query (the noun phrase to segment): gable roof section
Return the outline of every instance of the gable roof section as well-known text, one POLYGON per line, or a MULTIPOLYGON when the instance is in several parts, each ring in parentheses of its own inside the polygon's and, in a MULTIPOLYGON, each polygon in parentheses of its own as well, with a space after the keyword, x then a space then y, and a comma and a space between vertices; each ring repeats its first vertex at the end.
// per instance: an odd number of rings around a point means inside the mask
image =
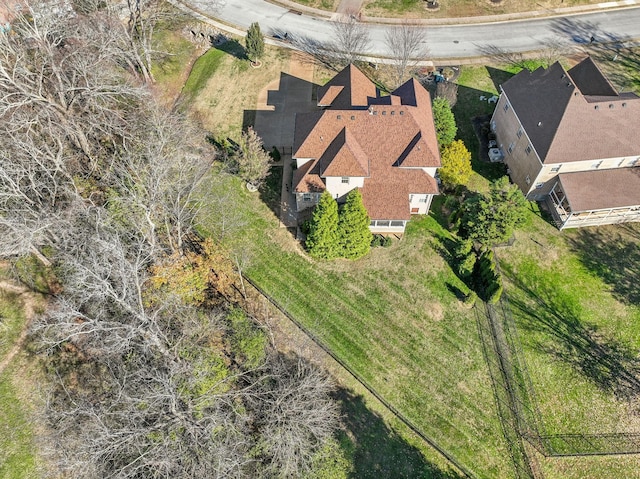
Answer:
POLYGON ((566 72, 571 78, 576 86, 584 96, 617 96, 618 92, 604 75, 591 58, 592 57, 588 57, 566 72))
POLYGON ((295 170, 292 183, 294 191, 301 193, 322 192, 326 189, 324 183, 320 177, 319 171, 318 160, 313 160, 305 163, 295 170))
POLYGON ((377 86, 358 69, 354 65, 350 64, 341 71, 326 84, 318 89, 318 105, 336 109, 366 108, 369 104, 369 98, 376 98, 379 96, 377 86))
POLYGON ((632 167, 630 168, 620 168, 604 170, 594 170, 559 174, 560 185, 566 196, 572 212, 581 212, 614 208, 636 206, 640 205, 640 167, 632 167))
POLYGON ((322 177, 332 176, 337 177, 365 177, 369 175, 369 169, 367 157, 355 138, 352 132, 343 127, 329 147, 325 151, 321 159, 321 165, 327 165, 321 172, 322 177))
POLYGON ((503 90, 541 160, 545 164, 640 155, 640 98, 632 93, 608 95, 613 87, 604 78, 591 59, 588 58, 571 70, 585 91, 599 95, 585 95, 558 62, 546 69, 540 68, 533 72, 522 71, 503 84, 503 90))

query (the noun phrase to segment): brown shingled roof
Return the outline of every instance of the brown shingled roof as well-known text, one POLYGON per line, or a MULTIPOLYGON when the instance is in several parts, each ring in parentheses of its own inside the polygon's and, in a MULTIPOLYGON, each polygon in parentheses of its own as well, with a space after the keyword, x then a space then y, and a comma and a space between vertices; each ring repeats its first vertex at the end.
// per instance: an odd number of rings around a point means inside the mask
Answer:
POLYGON ((377 87, 357 68, 351 64, 341 71, 326 84, 318 89, 318 98, 323 101, 318 100, 318 105, 323 106, 327 106, 333 109, 339 109, 364 108, 368 106, 369 102, 369 98, 375 98, 379 96, 377 87))
MULTIPOLYGON (((344 99, 345 91, 371 92, 376 87, 355 68, 351 67, 336 76, 370 82, 370 88, 360 83, 356 88, 345 85, 331 105, 331 109, 313 113, 296 115, 293 158, 310 158, 315 159, 299 168, 294 178, 294 191, 299 192, 317 191, 322 178, 330 176, 364 176, 363 200, 371 219, 410 219, 409 194, 438 194, 438 187, 435 179, 419 168, 440 167, 440 159, 432 113, 429 93, 415 80, 410 80, 400 87, 389 97, 369 96, 365 105, 359 100, 352 108, 334 109, 335 105, 344 99), (365 111, 361 106, 370 107, 365 111)), ((329 88, 325 88, 318 96, 328 95, 329 88)), ((335 77, 328 85, 336 87, 335 77)))
POLYGON ((326 160, 326 166, 321 173, 322 177, 330 176, 339 177, 365 177, 369 175, 368 159, 366 155, 350 130, 343 128, 338 134, 330 146, 323 155, 324 164, 326 160), (325 161, 324 157, 327 157, 325 161))
POLYGON ((640 166, 602 170, 594 170, 559 174, 560 185, 566 196, 572 212, 581 212, 640 205, 640 166))
POLYGON ((574 83, 573 79, 558 62, 546 69, 540 68, 533 72, 522 71, 503 84, 503 90, 531 141, 532 145, 543 162, 547 164, 637 155, 640 150, 640 97, 629 93, 612 95, 605 83, 609 84, 589 58, 570 70, 578 81, 574 83))

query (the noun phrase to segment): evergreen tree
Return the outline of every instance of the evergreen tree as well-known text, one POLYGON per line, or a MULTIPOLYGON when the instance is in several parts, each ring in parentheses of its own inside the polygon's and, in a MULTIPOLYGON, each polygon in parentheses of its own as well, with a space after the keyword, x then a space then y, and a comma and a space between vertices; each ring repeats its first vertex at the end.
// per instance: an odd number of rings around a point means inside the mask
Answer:
POLYGON ((490 247, 498 243, 507 241, 513 233, 515 228, 523 224, 526 219, 527 200, 517 186, 509 182, 509 178, 505 176, 491 183, 489 195, 476 194, 465 201, 462 206, 462 214, 461 225, 462 233, 465 237, 486 247, 490 247))
POLYGON ((446 188, 451 189, 459 185, 465 185, 469 182, 472 173, 471 154, 466 147, 462 140, 457 140, 442 148, 441 159, 442 165, 438 171, 439 176, 443 184, 446 188))
POLYGON ((258 22, 253 22, 247 32, 246 36, 245 41, 246 50, 248 58, 254 63, 262 57, 264 53, 264 38, 261 32, 260 27, 258 22))
POLYGON ((310 230, 306 240, 306 244, 309 254, 315 258, 324 259, 332 259, 340 256, 340 248, 338 240, 338 223, 339 219, 337 203, 326 189, 321 196, 319 201, 314 210, 310 223, 310 230))
POLYGON ((454 115, 453 115, 449 101, 445 98, 439 97, 433 100, 432 109, 434 122, 438 143, 441 148, 447 146, 454 140, 457 133, 457 128, 454 115))
POLYGON ((342 256, 351 259, 356 259, 367 254, 369 252, 373 236, 369 228, 370 220, 363 203, 362 197, 358 189, 353 189, 348 193, 345 204, 340 214, 338 228, 339 241, 342 251, 342 256))

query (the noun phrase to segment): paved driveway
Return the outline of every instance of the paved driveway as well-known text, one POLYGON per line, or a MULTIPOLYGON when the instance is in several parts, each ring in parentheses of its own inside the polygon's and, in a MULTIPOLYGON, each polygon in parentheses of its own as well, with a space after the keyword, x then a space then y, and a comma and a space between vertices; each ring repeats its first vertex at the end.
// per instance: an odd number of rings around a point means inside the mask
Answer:
POLYGON ((291 150, 293 145, 295 114, 317 110, 316 102, 312 101, 313 80, 313 65, 300 59, 298 55, 293 54, 287 72, 282 72, 279 77, 264 88, 259 94, 254 126, 255 131, 261 137, 266 148, 270 149, 274 146, 286 153, 282 155, 283 174, 282 197, 280 217, 282 226, 293 227, 297 226, 297 219, 295 211, 295 199, 291 190, 292 168, 291 150))

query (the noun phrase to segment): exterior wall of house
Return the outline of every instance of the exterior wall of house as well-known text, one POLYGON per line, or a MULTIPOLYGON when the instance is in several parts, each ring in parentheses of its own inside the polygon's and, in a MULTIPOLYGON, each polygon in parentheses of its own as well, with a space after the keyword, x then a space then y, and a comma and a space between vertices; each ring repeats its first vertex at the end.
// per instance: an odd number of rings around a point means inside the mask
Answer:
POLYGON ((305 209, 314 207, 318 203, 321 193, 295 193, 296 201, 296 211, 299 212, 305 209))
POLYGON ((296 162, 296 167, 299 168, 306 163, 313 160, 312 158, 295 158, 296 162))
POLYGON ((326 189, 331 193, 334 198, 339 198, 345 195, 354 188, 361 188, 364 184, 364 177, 326 177, 325 179, 326 189), (347 180, 346 184, 343 180, 347 180))
POLYGON ((429 210, 433 196, 429 194, 410 194, 409 201, 410 199, 410 210, 411 214, 427 214, 429 210))
POLYGON ((388 233, 404 233, 405 227, 408 220, 372 220, 370 223, 370 231, 373 233, 383 234, 388 233))
POLYGON ((498 102, 491 121, 491 128, 495 132, 498 144, 504 155, 504 160, 507 165, 511 179, 523 192, 529 199, 540 194, 536 189, 536 180, 542 168, 542 164, 526 133, 522 127, 521 123, 510 104, 507 97, 503 91, 498 102))

